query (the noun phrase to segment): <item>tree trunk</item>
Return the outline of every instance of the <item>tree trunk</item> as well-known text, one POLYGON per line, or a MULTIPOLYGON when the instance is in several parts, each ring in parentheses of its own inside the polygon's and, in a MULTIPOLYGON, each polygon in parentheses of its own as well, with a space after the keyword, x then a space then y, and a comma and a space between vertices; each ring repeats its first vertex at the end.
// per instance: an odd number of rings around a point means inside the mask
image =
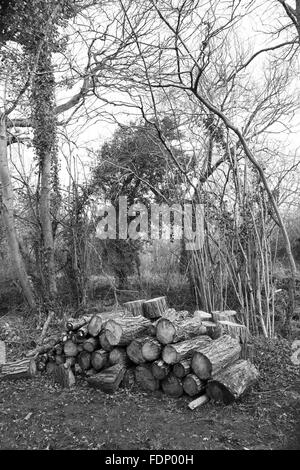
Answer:
POLYGON ((248 329, 245 325, 238 324, 230 321, 220 321, 217 323, 221 326, 223 333, 223 334, 227 334, 234 338, 239 339, 240 343, 245 344, 249 340, 250 334, 249 330, 248 329))
POLYGON ((169 396, 175 398, 177 398, 183 395, 183 388, 181 380, 177 376, 176 378, 173 374, 169 374, 161 383, 164 393, 169 396))
POLYGON ((237 312, 233 310, 226 310, 224 311, 213 311, 212 314, 212 318, 214 322, 223 321, 225 321, 236 322, 236 318, 237 312))
POLYGON ((54 379, 61 387, 65 388, 69 388, 75 385, 76 380, 74 375, 69 366, 65 364, 62 364, 58 366, 57 365, 53 372, 54 379))
POLYGON ((189 339, 193 338, 193 337, 206 334, 206 327, 203 327, 201 323, 198 319, 190 318, 191 319, 171 321, 165 318, 161 318, 158 322, 156 328, 156 336, 160 343, 165 344, 175 343, 189 339))
POLYGON ((178 343, 174 344, 169 344, 164 347, 162 354, 162 359, 168 364, 174 364, 181 361, 185 359, 191 358, 195 350, 206 346, 212 342, 211 338, 207 336, 203 335, 195 338, 178 343))
POLYGON ((6 130, 5 117, 1 115, 0 120, 0 187, 2 198, 2 203, 0 207, 0 212, 2 215, 6 232, 8 244, 10 252, 11 260, 15 274, 20 283, 23 294, 30 308, 35 309, 36 305, 33 290, 28 276, 25 267, 21 254, 19 246, 17 234, 14 217, 14 197, 13 190, 8 163, 7 152, 7 135, 6 130))
POLYGON ((222 369, 239 358, 241 351, 241 347, 238 340, 232 338, 228 335, 225 335, 203 347, 198 348, 193 354, 192 358, 191 367, 194 373, 202 380, 206 380, 218 373, 222 369))
POLYGON ((194 396, 198 394, 201 392, 205 391, 206 387, 206 381, 204 381, 200 379, 194 374, 188 374, 183 380, 183 388, 186 394, 190 396, 194 396))
POLYGON ((228 404, 241 396, 246 390, 258 380, 259 373, 255 366, 248 361, 244 360, 238 360, 238 361, 219 371, 207 385, 207 393, 212 399, 228 404))
POLYGON ((5 364, 6 362, 6 346, 4 341, 0 341, 0 367, 1 369, 1 365, 5 364))
POLYGON ((107 393, 113 393, 118 389, 120 384, 123 379, 126 369, 122 364, 116 364, 93 376, 88 378, 87 381, 90 386, 101 390, 107 393))

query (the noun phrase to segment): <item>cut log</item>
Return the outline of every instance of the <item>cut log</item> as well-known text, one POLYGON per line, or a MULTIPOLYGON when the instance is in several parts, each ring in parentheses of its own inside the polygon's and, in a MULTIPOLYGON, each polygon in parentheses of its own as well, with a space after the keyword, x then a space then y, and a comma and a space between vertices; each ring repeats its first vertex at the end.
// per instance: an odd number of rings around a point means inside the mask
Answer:
POLYGON ((76 339, 80 341, 81 340, 82 340, 87 337, 88 331, 88 323, 77 330, 76 335, 76 339))
POLYGON ((73 357, 77 356, 78 353, 78 349, 77 344, 70 340, 69 340, 65 343, 64 344, 63 349, 65 356, 70 357, 75 356, 73 357))
POLYGON ((109 320, 105 325, 105 333, 106 339, 111 346, 128 346, 133 340, 146 334, 147 334, 151 326, 151 322, 145 318, 141 316, 137 317, 126 317, 113 320, 109 320))
POLYGON ((193 354, 191 365, 193 371, 200 379, 205 380, 218 373, 222 369, 239 358, 241 350, 241 347, 238 340, 232 338, 228 335, 225 335, 203 347, 198 348, 193 354))
POLYGON ((17 379, 24 379, 31 378, 36 375, 37 371, 36 362, 34 359, 27 358, 13 362, 10 362, 2 365, 1 370, 0 379, 4 380, 17 379))
POLYGON ((158 323, 161 318, 166 318, 170 320, 171 321, 179 320, 183 320, 187 318, 189 316, 189 312, 187 311, 177 311, 173 308, 168 308, 163 312, 162 317, 161 317, 153 322, 150 329, 149 334, 153 336, 156 336, 156 327, 158 323))
POLYGON ((154 377, 159 380, 164 380, 162 379, 166 378, 170 371, 170 366, 167 364, 162 360, 157 360, 152 363, 151 370, 154 377))
POLYGON ((247 343, 250 337, 250 333, 248 329, 245 325, 240 324, 229 321, 222 321, 222 320, 217 323, 221 326, 223 333, 223 334, 227 334, 234 338, 237 338, 243 344, 247 343))
POLYGON ((65 388, 69 388, 75 385, 76 382, 75 377, 69 366, 67 366, 64 364, 57 366, 56 367, 53 372, 53 376, 56 383, 57 382, 61 387, 65 388))
POLYGON ((155 360, 160 356, 161 350, 161 346, 159 342, 153 338, 149 336, 141 338, 138 338, 132 341, 127 347, 126 351, 128 356, 133 363, 137 364, 141 364, 148 361, 151 362, 155 360))
POLYGON ((113 346, 110 345, 107 339, 105 330, 104 330, 100 333, 99 337, 99 341, 102 349, 103 349, 108 352, 112 351, 113 347, 113 346))
POLYGON ((188 358, 192 357, 194 351, 209 344, 212 342, 211 338, 205 335, 203 335, 195 338, 174 344, 169 344, 164 347, 162 353, 162 359, 168 364, 174 364, 188 358))
POLYGON ((84 371, 88 370, 91 366, 91 354, 86 351, 82 351, 78 356, 77 361, 83 371, 84 371))
POLYGON ((216 401, 226 404, 232 403, 235 400, 243 395, 258 379, 259 373, 255 366, 248 361, 244 360, 238 360, 238 361, 219 371, 207 385, 207 393, 209 397, 216 401))
POLYGON ((161 385, 164 392, 167 395, 174 398, 177 398, 183 395, 183 388, 181 379, 180 379, 172 374, 169 374, 166 378, 162 380, 161 385))
POLYGON ((210 321, 204 321, 203 320, 202 325, 206 327, 207 331, 207 335, 211 337, 211 339, 217 339, 222 336, 223 332, 223 330, 219 322, 215 323, 210 321))
POLYGON ((84 350, 91 353, 99 347, 99 342, 98 338, 92 337, 91 338, 85 339, 83 343, 83 350, 84 350))
POLYGON ((92 336, 93 337, 97 337, 100 333, 102 328, 103 322, 103 317, 100 315, 102 314, 97 314, 93 316, 88 324, 88 334, 92 336))
POLYGON ((191 360, 189 359, 190 360, 186 359, 188 360, 183 360, 175 364, 174 364, 172 372, 176 377, 181 378, 185 377, 186 375, 190 373, 191 369, 191 360))
POLYGON ((205 394, 190 402, 188 406, 189 409, 193 410, 200 406, 205 404, 205 403, 209 402, 210 398, 205 394))
POLYGON ((194 396, 197 395, 202 392, 206 389, 206 381, 204 381, 200 379, 194 374, 188 374, 183 380, 183 388, 186 394, 190 396, 194 396))
POLYGON ((66 323, 66 330, 69 331, 75 331, 87 324, 91 319, 93 315, 85 315, 76 319, 74 318, 70 318, 66 323))
POLYGON ((196 319, 191 318, 191 319, 180 320, 172 321, 166 318, 161 318, 158 322, 156 326, 156 337, 160 343, 165 344, 176 343, 182 341, 193 338, 193 337, 206 334, 206 328, 196 319))
POLYGON ((145 338, 138 338, 134 340, 127 346, 126 351, 127 355, 131 361, 135 364, 142 364, 146 362, 146 361, 142 353, 142 347, 144 343, 145 338))
POLYGON ((110 365, 121 364, 125 366, 127 366, 129 362, 129 359, 126 352, 126 349, 122 348, 114 348, 109 354, 109 363, 110 365))
POLYGON ((91 356, 91 362, 92 366, 96 371, 100 371, 102 369, 107 366, 108 362, 109 354, 107 351, 100 349, 98 350, 93 352, 91 356))
POLYGON ((0 341, 0 369, 1 371, 1 366, 6 363, 6 346, 4 341, 0 341))
POLYGON ((236 322, 237 312, 233 310, 226 310, 222 311, 213 311, 212 314, 212 318, 214 322, 223 321, 229 321, 236 322))
POLYGON ((124 305, 123 305, 128 312, 133 316, 143 316, 143 305, 146 300, 147 299, 142 299, 140 300, 132 301, 124 303, 124 305))
POLYGON ((122 364, 116 364, 93 376, 88 378, 87 381, 90 386, 101 390, 107 393, 112 393, 116 391, 120 384, 123 379, 126 369, 122 364))
POLYGON ((151 365, 149 364, 143 364, 138 366, 137 366, 135 370, 135 378, 137 383, 143 390, 153 392, 159 389, 159 382, 153 375, 151 369, 151 365))
POLYGON ((144 302, 143 307, 144 316, 149 319, 156 319, 161 317, 167 309, 167 306, 166 297, 158 297, 144 302))
POLYGON ((209 313, 204 311, 198 310, 196 310, 193 315, 193 318, 197 319, 201 321, 208 321, 212 319, 212 315, 209 313))
POLYGON ((161 343, 160 345, 159 341, 152 337, 147 337, 149 338, 145 338, 144 344, 142 346, 142 354, 145 360, 151 362, 152 362, 159 358, 161 354, 162 348, 161 343))
POLYGON ((92 368, 93 369, 88 369, 90 370, 86 371, 85 376, 87 377, 91 377, 96 375, 97 373, 98 375, 98 371, 92 368))

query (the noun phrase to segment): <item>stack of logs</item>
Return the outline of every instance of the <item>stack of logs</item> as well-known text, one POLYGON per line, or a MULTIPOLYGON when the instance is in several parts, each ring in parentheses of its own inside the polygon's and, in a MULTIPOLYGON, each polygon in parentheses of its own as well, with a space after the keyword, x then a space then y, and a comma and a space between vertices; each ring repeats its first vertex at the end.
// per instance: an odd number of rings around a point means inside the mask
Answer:
MULTIPOLYGON (((125 303, 121 310, 84 316, 66 321, 66 330, 62 335, 48 338, 43 345, 33 352, 37 370, 53 374, 56 380, 63 386, 71 386, 75 384, 75 378, 79 373, 85 377, 89 385, 108 393, 113 393, 120 386, 131 387, 135 382, 139 388, 152 393, 161 388, 169 397, 179 397, 184 394, 198 398, 189 404, 191 410, 211 398, 226 404, 241 396, 258 378, 258 372, 248 359, 247 347, 249 333, 246 327, 237 322, 236 311, 221 311, 209 313, 197 310, 192 316, 186 311, 178 312, 167 307, 165 296, 150 300, 139 300, 125 303)), ((32 372, 33 364, 31 355, 28 360, 32 372)))

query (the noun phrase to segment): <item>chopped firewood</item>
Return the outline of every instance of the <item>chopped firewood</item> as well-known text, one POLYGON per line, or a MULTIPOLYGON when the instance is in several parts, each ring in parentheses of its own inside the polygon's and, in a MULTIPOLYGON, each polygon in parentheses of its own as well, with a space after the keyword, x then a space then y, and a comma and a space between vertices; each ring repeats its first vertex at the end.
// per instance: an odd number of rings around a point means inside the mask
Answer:
POLYGON ((126 369, 122 364, 116 364, 87 379, 88 384, 93 387, 101 390, 107 393, 112 393, 116 391, 120 384, 123 379, 126 369))
POLYGON ((144 302, 143 306, 144 316, 149 319, 153 319, 160 318, 164 313, 167 309, 167 306, 166 297, 157 297, 159 298, 152 299, 145 302, 144 302))
POLYGON ((165 344, 175 343, 189 339, 193 338, 193 337, 206 334, 206 327, 203 327, 200 321, 193 318, 182 320, 178 320, 172 321, 166 318, 161 318, 158 322, 156 326, 156 337, 160 343, 165 344))
POLYGON ((186 375, 190 373, 191 369, 191 361, 190 359, 186 359, 174 364, 172 372, 176 377, 181 378, 185 377, 186 375))
POLYGON ((99 370, 103 369, 106 365, 107 367, 109 354, 107 351, 100 349, 98 350, 93 352, 91 356, 91 363, 93 367, 96 371, 101 371, 99 370))
POLYGON ((153 362, 151 368, 152 373, 155 378, 159 380, 164 380, 162 379, 166 378, 170 371, 170 366, 163 361, 164 360, 159 359, 159 360, 153 362))
POLYGON ((13 379, 22 379, 31 378, 36 375, 37 371, 36 362, 34 359, 27 358, 13 362, 3 364, 1 367, 0 379, 4 379, 8 380, 13 379))
POLYGON ((232 338, 228 335, 224 335, 218 339, 208 344, 198 348, 194 351, 191 364, 191 367, 193 371, 200 379, 205 380, 216 374, 222 369, 239 358, 241 350, 241 347, 238 340, 232 338))
POLYGON ((236 399, 246 392, 258 379, 259 373, 255 366, 248 361, 244 360, 239 360, 224 368, 214 375, 213 379, 207 383, 207 393, 209 397, 216 401, 222 402, 226 404, 232 403, 236 399))
POLYGON ((206 381, 204 381, 200 379, 194 374, 188 374, 183 380, 183 388, 185 392, 187 395, 192 396, 198 395, 198 394, 206 389, 206 381))
POLYGON ((124 306, 126 310, 130 312, 132 316, 143 316, 143 305, 146 300, 147 299, 142 299, 140 300, 132 301, 124 303, 124 306))
POLYGON ((212 342, 211 338, 205 335, 202 335, 195 338, 181 342, 173 344, 169 344, 165 346, 162 352, 162 359, 168 364, 174 364, 181 361, 181 360, 190 358, 193 354, 193 352, 199 348, 203 347, 212 342))
POLYGON ((190 402, 188 406, 189 409, 193 410, 208 402, 209 402, 210 398, 205 394, 190 402))
POLYGON ((140 315, 139 317, 128 317, 120 318, 113 320, 109 320, 105 325, 105 335, 106 339, 111 346, 125 346, 129 345, 131 341, 148 333, 151 323, 150 321, 140 315))
POLYGON ((171 397, 177 398, 181 396, 183 393, 183 388, 181 379, 180 379, 172 374, 169 374, 166 378, 162 380, 161 384, 163 390, 165 394, 171 397))
POLYGON ((159 382, 153 375, 151 369, 151 365, 149 364, 141 364, 143 365, 138 365, 135 370, 135 378, 137 383, 143 390, 152 392, 159 389, 159 382))

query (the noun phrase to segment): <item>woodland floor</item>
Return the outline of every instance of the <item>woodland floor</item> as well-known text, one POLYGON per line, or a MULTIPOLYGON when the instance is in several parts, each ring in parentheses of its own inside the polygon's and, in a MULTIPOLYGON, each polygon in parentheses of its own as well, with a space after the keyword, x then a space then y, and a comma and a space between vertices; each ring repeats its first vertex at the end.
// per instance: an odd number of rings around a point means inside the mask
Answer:
POLYGON ((0 382, 0 449, 94 449, 113 450, 140 449, 159 450, 164 449, 205 450, 228 449, 232 450, 255 449, 300 449, 300 381, 299 368, 291 365, 289 345, 285 340, 279 340, 274 343, 258 342, 255 362, 261 373, 260 382, 246 397, 230 406, 225 406, 209 403, 192 412, 187 407, 189 398, 171 399, 159 392, 150 395, 134 389, 128 390, 120 390, 111 396, 90 388, 80 380, 73 390, 63 390, 51 382, 50 378, 43 376, 28 381, 0 382))

